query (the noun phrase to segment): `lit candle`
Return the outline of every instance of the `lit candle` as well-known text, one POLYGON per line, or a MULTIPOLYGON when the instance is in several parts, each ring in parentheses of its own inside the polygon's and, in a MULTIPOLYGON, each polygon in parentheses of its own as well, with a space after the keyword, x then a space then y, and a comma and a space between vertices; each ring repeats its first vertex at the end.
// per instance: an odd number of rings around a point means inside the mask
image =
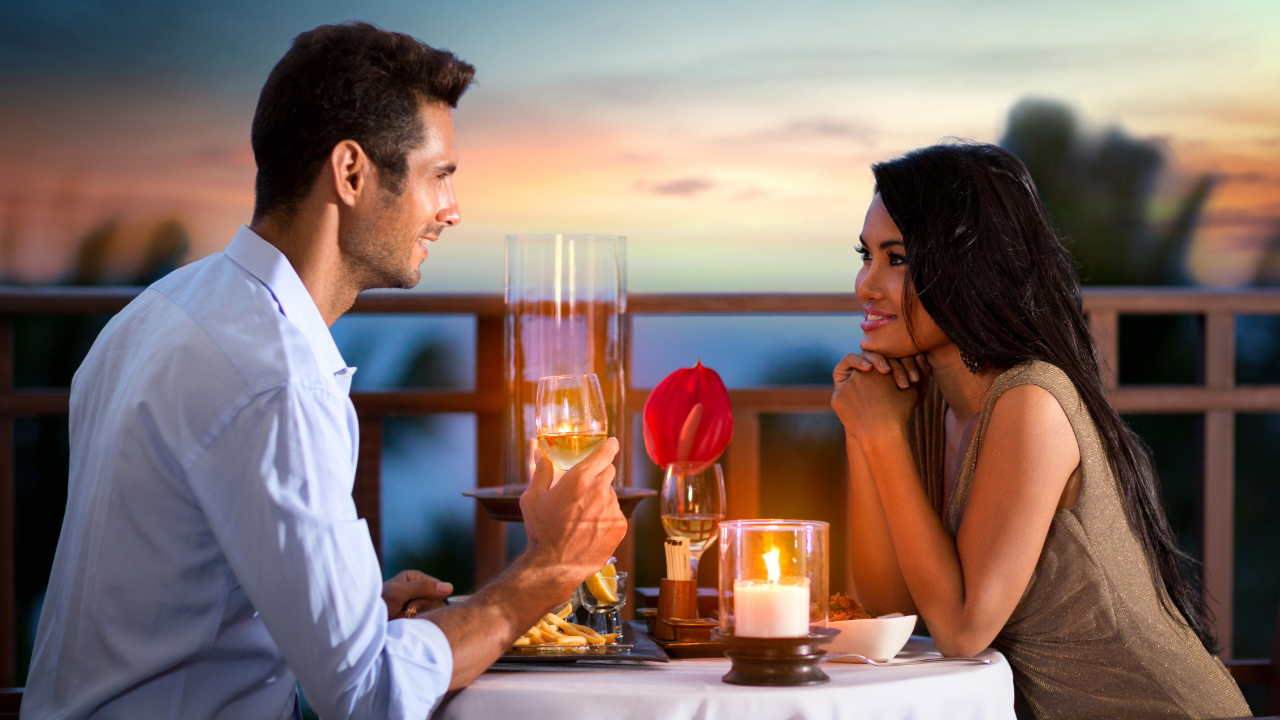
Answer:
POLYGON ((781 637, 801 637, 809 634, 810 591, 808 578, 789 578, 782 581, 779 562, 779 550, 775 548, 763 555, 768 575, 768 581, 734 580, 734 634, 738 636, 762 638, 781 637))

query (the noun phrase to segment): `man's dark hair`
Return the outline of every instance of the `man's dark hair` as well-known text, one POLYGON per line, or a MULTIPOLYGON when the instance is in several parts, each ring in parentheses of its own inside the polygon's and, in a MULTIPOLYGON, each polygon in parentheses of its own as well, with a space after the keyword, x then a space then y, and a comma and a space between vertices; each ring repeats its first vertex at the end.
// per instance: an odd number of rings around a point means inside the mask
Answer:
POLYGON ((407 169, 406 153, 424 141, 419 113, 422 103, 440 102, 454 108, 474 77, 474 67, 448 51, 433 48, 408 35, 386 31, 366 22, 353 21, 321 26, 297 36, 285 56, 275 65, 261 91, 251 130, 251 141, 257 167, 254 219, 280 211, 291 212, 309 191, 321 166, 337 143, 347 139, 358 142, 378 170, 381 183, 395 194, 401 193, 407 169))

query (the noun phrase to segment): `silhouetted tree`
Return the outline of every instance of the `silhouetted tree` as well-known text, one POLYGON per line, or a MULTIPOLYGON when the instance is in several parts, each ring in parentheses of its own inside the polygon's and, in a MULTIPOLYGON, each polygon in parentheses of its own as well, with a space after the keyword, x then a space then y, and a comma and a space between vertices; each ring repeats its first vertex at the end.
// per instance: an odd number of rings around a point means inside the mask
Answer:
POLYGON ((1191 190, 1178 202, 1178 211, 1172 221, 1159 225, 1150 221, 1157 182, 1164 165, 1164 149, 1156 142, 1131 138, 1118 127, 1109 128, 1099 137, 1083 132, 1075 115, 1066 105, 1051 101, 1026 98, 1011 109, 1002 146, 1018 155, 1028 167, 1059 233, 1067 240, 1079 265, 1082 283, 1102 285, 1174 285, 1191 283, 1186 262, 1196 224, 1215 183, 1209 174, 1194 180, 1191 190))

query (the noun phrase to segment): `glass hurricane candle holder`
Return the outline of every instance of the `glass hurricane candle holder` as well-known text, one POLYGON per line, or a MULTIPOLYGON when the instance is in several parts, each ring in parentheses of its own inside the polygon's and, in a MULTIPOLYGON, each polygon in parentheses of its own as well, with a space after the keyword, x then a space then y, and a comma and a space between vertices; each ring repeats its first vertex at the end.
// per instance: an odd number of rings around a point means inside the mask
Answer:
MULTIPOLYGON (((536 424, 536 396, 539 380, 547 376, 596 375, 610 432, 621 440, 627 438, 626 426, 624 360, 627 354, 625 238, 612 236, 570 235, 508 235, 506 245, 505 336, 504 476, 506 485, 527 485, 540 454, 536 424)), ((627 486, 621 452, 616 461, 615 489, 627 486)))
POLYGON ((829 526, 826 522, 789 520, 737 520, 721 522, 719 526, 720 558, 719 586, 721 634, 747 638, 794 638, 809 636, 811 629, 826 630, 828 614, 828 542, 829 526))
POLYGON ((731 669, 722 679, 725 683, 755 686, 795 686, 821 684, 830 681, 819 665, 827 655, 819 646, 831 641, 838 631, 827 628, 828 598, 828 523, 815 521, 771 520, 742 520, 722 522, 719 527, 720 555, 720 627, 712 632, 712 637, 726 646, 725 654, 731 661, 731 669))

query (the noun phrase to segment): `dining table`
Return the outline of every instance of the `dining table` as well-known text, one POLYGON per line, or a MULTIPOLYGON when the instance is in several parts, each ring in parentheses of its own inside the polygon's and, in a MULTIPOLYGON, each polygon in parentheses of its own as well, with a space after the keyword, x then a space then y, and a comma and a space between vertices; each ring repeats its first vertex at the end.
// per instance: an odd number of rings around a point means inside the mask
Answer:
MULTIPOLYGON (((997 651, 989 649, 978 656, 990 661, 988 665, 941 662, 879 666, 848 662, 827 662, 821 666, 831 681, 818 685, 787 687, 754 687, 726 684, 721 680, 731 667, 726 658, 674 659, 664 663, 605 664, 599 663, 496 665, 467 688, 447 697, 433 714, 433 720, 466 720, 474 718, 527 718, 531 720, 673 720, 677 719, 796 718, 906 720, 1014 720, 1013 676, 1007 660, 997 651)), ((930 639, 914 636, 893 663, 939 656, 930 639)))

